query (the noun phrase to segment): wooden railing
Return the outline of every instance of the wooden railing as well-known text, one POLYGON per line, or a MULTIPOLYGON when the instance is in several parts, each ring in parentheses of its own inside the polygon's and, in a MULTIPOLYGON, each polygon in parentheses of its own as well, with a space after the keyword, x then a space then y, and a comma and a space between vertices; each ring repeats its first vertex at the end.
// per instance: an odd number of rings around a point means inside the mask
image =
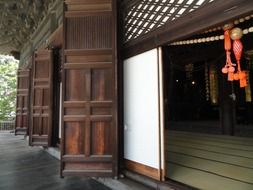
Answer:
POLYGON ((0 131, 9 131, 14 130, 15 126, 15 120, 11 120, 13 121, 0 121, 0 131))

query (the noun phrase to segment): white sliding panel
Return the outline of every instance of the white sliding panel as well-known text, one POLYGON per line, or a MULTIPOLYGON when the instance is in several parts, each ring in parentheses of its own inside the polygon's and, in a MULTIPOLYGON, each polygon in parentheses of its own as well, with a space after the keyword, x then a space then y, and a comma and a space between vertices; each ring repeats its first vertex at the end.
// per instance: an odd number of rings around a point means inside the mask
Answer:
POLYGON ((136 162, 153 168, 160 169, 160 148, 159 144, 160 139, 159 122, 159 80, 158 71, 159 73, 158 64, 158 49, 154 49, 128 59, 124 61, 124 158, 131 161, 136 162))

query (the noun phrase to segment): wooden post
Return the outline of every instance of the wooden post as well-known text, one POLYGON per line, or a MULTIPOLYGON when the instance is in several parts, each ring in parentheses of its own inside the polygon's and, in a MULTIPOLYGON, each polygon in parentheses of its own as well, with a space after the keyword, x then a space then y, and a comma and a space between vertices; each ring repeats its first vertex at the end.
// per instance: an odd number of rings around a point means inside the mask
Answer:
POLYGON ((235 94, 233 94, 232 87, 232 82, 227 81, 227 77, 226 75, 222 75, 220 78, 221 83, 220 88, 220 117, 222 130, 222 134, 229 135, 234 135, 235 121, 235 94))

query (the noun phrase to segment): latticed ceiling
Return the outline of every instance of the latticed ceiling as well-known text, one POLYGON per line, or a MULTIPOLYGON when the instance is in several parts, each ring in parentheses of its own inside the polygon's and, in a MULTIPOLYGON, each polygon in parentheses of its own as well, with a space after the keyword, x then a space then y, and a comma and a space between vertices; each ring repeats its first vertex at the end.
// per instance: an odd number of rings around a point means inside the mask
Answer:
POLYGON ((136 0, 134 4, 133 1, 129 0, 129 2, 132 2, 132 6, 127 7, 126 11, 124 13, 124 41, 127 42, 138 37, 143 35, 163 25, 189 13, 201 7, 216 0, 136 0))
POLYGON ((26 43, 30 36, 35 30, 40 22, 45 16, 47 12, 51 6, 54 2, 54 0, 0 0, 0 54, 6 53, 10 53, 11 51, 15 51, 19 52, 22 46, 26 43))

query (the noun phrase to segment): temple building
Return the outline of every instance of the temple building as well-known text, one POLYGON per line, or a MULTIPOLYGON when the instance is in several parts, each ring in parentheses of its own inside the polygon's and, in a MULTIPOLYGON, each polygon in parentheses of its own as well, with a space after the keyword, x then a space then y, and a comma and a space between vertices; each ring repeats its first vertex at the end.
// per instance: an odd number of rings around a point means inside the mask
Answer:
POLYGON ((13 55, 20 63, 18 72, 17 101, 15 135, 23 135, 28 137, 30 146, 40 146, 58 151, 61 164, 59 177, 76 176, 86 176, 118 179, 122 175, 159 189, 172 185, 182 189, 253 190, 253 105, 252 101, 253 79, 253 1, 247 0, 107 0, 0 0, 0 53, 13 55))

